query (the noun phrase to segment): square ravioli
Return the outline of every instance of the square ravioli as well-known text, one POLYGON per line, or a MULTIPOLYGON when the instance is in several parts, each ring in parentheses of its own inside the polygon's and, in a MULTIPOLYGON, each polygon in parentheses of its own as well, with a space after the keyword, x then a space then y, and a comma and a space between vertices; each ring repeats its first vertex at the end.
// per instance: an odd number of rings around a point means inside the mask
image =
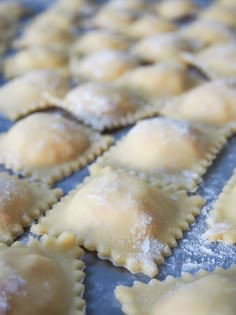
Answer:
POLYGON ((156 14, 146 13, 142 15, 129 26, 125 32, 126 34, 132 38, 143 38, 147 36, 150 36, 158 34, 171 32, 175 31, 177 27, 175 24, 160 17, 157 17, 156 14))
POLYGON ((138 60, 129 54, 129 53, 116 50, 103 50, 89 55, 81 59, 75 56, 71 58, 69 66, 71 75, 78 81, 95 81, 106 82, 113 81, 126 72, 134 68, 138 65, 138 60))
POLYGON ((113 50, 122 51, 127 49, 129 45, 128 39, 120 33, 109 30, 103 29, 94 29, 96 30, 91 30, 80 36, 74 43, 72 48, 73 54, 78 55, 88 55, 88 54, 100 52, 104 50, 113 50))
POLYGON ((204 10, 203 9, 199 15, 202 18, 208 20, 220 22, 231 28, 235 28, 236 26, 236 12, 233 8, 233 11, 232 8, 222 5, 217 1, 210 6, 204 10))
POLYGON ((163 0, 158 2, 158 3, 154 5, 157 13, 162 17, 165 19, 170 20, 177 20, 182 19, 193 16, 195 14, 199 11, 199 9, 197 5, 193 2, 189 0, 163 0))
POLYGON ((178 62, 171 61, 167 60, 155 64, 143 66, 136 67, 136 68, 127 72, 123 75, 118 78, 114 83, 122 87, 132 89, 139 92, 151 97, 156 98, 160 98, 178 95, 200 83, 200 81, 189 70, 186 66, 178 62), (144 80, 144 78, 148 78, 148 80, 144 80))
POLYGON ((63 100, 61 100, 49 95, 48 102, 64 109, 70 112, 78 119, 98 130, 110 129, 130 124, 138 120, 138 119, 153 116, 159 112, 157 106, 153 104, 144 96, 127 89, 122 88, 110 83, 94 82, 88 82, 80 85, 69 91, 63 100))
POLYGON ((223 269, 216 269, 214 272, 200 271, 195 275, 191 275, 187 273, 182 274, 181 278, 174 278, 170 276, 163 281, 153 279, 147 284, 135 281, 133 288, 129 288, 124 286, 118 286, 115 291, 115 295, 122 305, 122 309, 126 315, 190 315, 235 315, 236 303, 235 297, 236 291, 236 267, 234 266, 227 270, 223 269))
POLYGON ((29 182, 25 179, 21 179, 3 172, 4 173, 0 173, 0 241, 8 244, 12 243, 15 238, 23 232, 23 228, 30 225, 34 219, 39 217, 41 213, 45 213, 49 209, 52 204, 56 203, 59 198, 64 193, 59 189, 49 189, 47 185, 29 182))
POLYGON ((82 283, 84 279, 84 264, 80 259, 83 254, 83 250, 78 247, 76 239, 74 235, 70 233, 65 233, 56 238, 58 239, 44 235, 40 242, 32 239, 27 245, 16 241, 10 248, 0 243, 0 282, 1 286, 0 303, 0 313, 3 315, 7 314, 28 315, 80 315, 85 314, 85 302, 82 297, 84 289, 84 285, 82 283))
POLYGON ((187 38, 192 39, 198 41, 202 46, 206 46, 214 44, 227 42, 235 40, 235 35, 233 31, 223 23, 215 21, 207 20, 199 18, 186 26, 181 30, 181 33, 184 38, 187 38))
POLYGON ((30 71, 38 69, 55 69, 65 74, 68 74, 68 58, 67 54, 59 50, 54 47, 32 47, 30 48, 22 49, 15 54, 11 56, 6 58, 4 62, 4 75, 8 78, 19 76, 24 74, 30 71))
POLYGON ((25 176, 31 176, 32 180, 41 181, 50 184, 67 176, 86 165, 104 151, 111 143, 113 139, 109 136, 103 136, 83 126, 59 113, 42 113, 33 114, 21 120, 11 127, 9 131, 0 135, 0 163, 4 163, 5 167, 25 176))
POLYGON ((236 243, 236 214, 235 210, 236 192, 236 171, 234 171, 234 175, 232 176, 224 187, 222 192, 215 203, 214 207, 211 211, 207 220, 208 229, 204 235, 204 239, 205 238, 212 242, 217 242, 215 241, 224 242, 232 245, 236 243))
POLYGON ((185 62, 195 67, 200 69, 206 75, 211 79, 235 78, 236 74, 236 45, 235 40, 227 43, 215 44, 208 47, 195 54, 183 53, 182 57, 185 62))
POLYGON ((91 174, 98 174, 105 168, 122 169, 135 174, 157 186, 164 186, 169 185, 176 189, 185 189, 189 191, 195 191, 201 179, 207 168, 212 162, 216 155, 226 142, 227 136, 233 132, 227 129, 187 121, 173 120, 161 117, 140 121, 129 131, 127 135, 96 161, 90 168, 91 174))
POLYGON ((190 52, 195 51, 196 47, 194 41, 186 39, 180 36, 180 33, 176 32, 172 32, 168 33, 164 33, 151 36, 145 37, 139 41, 133 46, 131 52, 139 58, 147 62, 158 62, 168 60, 173 60, 182 61, 181 57, 183 52, 190 52))
POLYGON ((96 28, 100 28, 109 29, 114 31, 118 31, 122 32, 126 30, 132 23, 132 22, 136 20, 138 16, 138 12, 136 10, 113 7, 108 5, 106 6, 101 7, 98 11, 94 16, 91 21, 92 26, 96 28))
POLYGON ((82 184, 72 191, 49 211, 46 216, 41 218, 38 224, 31 228, 32 233, 57 235, 65 231, 70 231, 76 234, 81 245, 90 250, 96 250, 100 258, 109 259, 116 265, 123 266, 133 273, 141 272, 151 277, 155 276, 158 272, 157 264, 164 263, 164 256, 170 255, 170 248, 177 245, 176 239, 182 238, 184 230, 188 229, 190 223, 194 221, 194 217, 200 213, 200 208, 204 202, 200 196, 188 197, 185 191, 175 193, 156 189, 137 177, 122 171, 106 171, 97 176, 88 177, 82 184))
POLYGON ((52 95, 55 97, 63 97, 69 90, 69 82, 67 78, 59 72, 52 70, 35 70, 24 75, 16 78, 8 82, 0 87, 0 113, 10 119, 15 120, 25 115, 30 112, 35 111, 39 109, 50 107, 46 98, 48 94, 52 95))
POLYGON ((53 47, 59 49, 67 49, 71 45, 75 38, 72 31, 69 29, 63 29, 59 27, 56 27, 52 25, 50 27, 46 24, 41 24, 40 27, 28 28, 26 27, 24 31, 20 37, 14 41, 13 45, 17 48, 34 47, 53 47))
POLYGON ((204 83, 181 95, 175 98, 171 98, 165 102, 165 104, 161 110, 162 115, 178 119, 183 119, 222 126, 236 121, 236 110, 235 106, 236 92, 236 80, 232 79, 213 81, 204 83))

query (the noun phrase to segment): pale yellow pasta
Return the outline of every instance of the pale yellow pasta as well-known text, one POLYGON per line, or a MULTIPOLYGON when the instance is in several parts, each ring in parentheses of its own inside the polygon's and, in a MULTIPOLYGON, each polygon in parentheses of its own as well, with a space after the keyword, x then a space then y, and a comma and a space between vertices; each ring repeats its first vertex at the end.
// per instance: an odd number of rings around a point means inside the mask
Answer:
POLYGON ((121 88, 113 84, 97 82, 91 82, 82 84, 69 91, 63 100, 50 96, 48 99, 50 103, 59 106, 72 113, 75 117, 96 129, 102 130, 127 125, 141 118, 148 117, 157 113, 157 106, 148 103, 146 99, 139 94, 132 91, 121 88))
POLYGON ((57 180, 61 179, 78 169, 84 166, 102 152, 111 142, 111 137, 101 136, 88 128, 86 128, 74 121, 65 117, 58 113, 35 113, 21 120, 11 127, 7 133, 1 135, 0 142, 1 151, 0 154, 0 160, 7 168, 11 168, 16 172, 24 175, 33 177, 33 179, 42 181, 51 184, 57 180))
POLYGON ((77 78, 79 80, 91 80, 104 82, 108 82, 114 80, 129 70, 134 68, 137 64, 137 60, 133 57, 127 53, 115 50, 105 50, 95 53, 91 54, 81 59, 75 57, 71 59, 70 64, 70 71, 73 77, 77 78))
POLYGON ((170 185, 176 189, 180 189, 195 190, 202 177, 206 170, 207 166, 211 163, 215 156, 226 141, 226 138, 231 132, 225 129, 181 120, 181 121, 161 117, 141 121, 134 126, 123 139, 114 146, 94 163, 90 168, 91 174, 99 174, 104 168, 109 167, 113 169, 121 169, 138 174, 141 178, 145 178, 155 185, 162 186, 170 185))
POLYGON ((128 42, 126 38, 120 34, 119 33, 107 30, 101 30, 97 29, 99 30, 93 30, 86 33, 84 35, 79 37, 75 42, 73 46, 73 53, 76 54, 80 54, 84 55, 93 53, 105 50, 123 50, 127 49, 128 45, 128 42))
POLYGON ((50 107, 46 98, 49 94, 55 97, 63 97, 69 90, 69 83, 67 78, 59 72, 52 70, 35 70, 30 72, 29 72, 24 75, 7 82, 6 84, 0 87, 0 112, 7 117, 14 120, 29 113, 38 109, 50 107))
POLYGON ((6 77, 13 77, 22 75, 30 71, 40 69, 56 69, 63 72, 63 73, 67 73, 68 60, 68 56, 63 52, 56 49, 52 47, 31 47, 33 48, 24 49, 18 52, 12 56, 6 58, 4 66, 4 72, 6 77))
POLYGON ((157 264, 163 263, 163 257, 170 253, 169 247, 176 246, 176 239, 182 237, 182 231, 188 228, 189 223, 193 221, 195 215, 199 214, 199 207, 204 203, 200 196, 188 197, 185 192, 169 193, 165 191, 157 190, 137 177, 121 171, 108 171, 96 176, 87 178, 83 184, 79 186, 60 202, 36 225, 32 227, 32 231, 37 234, 48 233, 52 235, 57 235, 64 231, 72 231, 77 235, 79 243, 90 250, 96 250, 101 258, 109 259, 116 265, 124 266, 133 273, 141 272, 152 277, 158 272, 157 264))
POLYGON ((179 97, 175 99, 169 99, 166 103, 164 107, 161 111, 162 114, 173 118, 184 119, 218 125, 225 125, 231 122, 236 121, 236 110, 235 106, 236 90, 236 82, 232 82, 229 80, 221 81, 214 81, 207 83, 205 83, 193 89, 179 97))
POLYGON ((116 298, 121 302, 123 311, 127 315, 170 315, 174 314, 181 315, 187 315, 191 313, 193 315, 233 315, 236 307, 235 295, 236 293, 236 269, 234 265, 229 270, 217 269, 213 272, 199 271, 196 275, 192 275, 185 273, 179 278, 167 277, 163 282, 155 279, 146 284, 136 281, 133 287, 129 288, 124 286, 118 286, 115 291, 116 298))
POLYGON ((12 247, 3 246, 0 243, 0 263, 1 271, 0 275, 1 291, 0 300, 1 310, 1 314, 36 315, 42 315, 42 311, 46 315, 50 315, 54 314, 61 315, 80 315, 85 314, 85 302, 82 298, 84 287, 82 283, 84 276, 83 270, 84 264, 80 259, 83 253, 82 249, 77 246, 75 236, 69 233, 65 233, 56 239, 51 237, 45 236, 40 241, 32 240, 26 245, 18 242, 14 243, 12 247))
POLYGON ((163 61, 149 66, 140 66, 126 73, 116 80, 116 83, 120 86, 129 88, 135 91, 141 91, 146 94, 150 96, 159 98, 178 95, 198 84, 199 81, 191 75, 186 66, 180 63, 176 62, 167 61, 163 61))
POLYGON ((224 187, 222 192, 218 198, 212 210, 211 211, 207 220, 208 228, 204 236, 211 242, 224 242, 232 245, 236 243, 236 217, 235 212, 236 190, 236 175, 234 174, 229 180, 224 187))
POLYGON ((30 225, 31 222, 41 214, 45 212, 50 206, 58 200, 62 193, 61 189, 50 189, 45 185, 40 185, 8 174, 2 171, 0 174, 0 242, 11 244, 15 238, 23 232, 23 228, 30 225))
POLYGON ((158 14, 164 18, 172 20, 182 19, 183 18, 191 16, 197 13, 198 11, 198 6, 194 3, 192 1, 186 0, 164 0, 159 3, 155 4, 155 7, 158 14))

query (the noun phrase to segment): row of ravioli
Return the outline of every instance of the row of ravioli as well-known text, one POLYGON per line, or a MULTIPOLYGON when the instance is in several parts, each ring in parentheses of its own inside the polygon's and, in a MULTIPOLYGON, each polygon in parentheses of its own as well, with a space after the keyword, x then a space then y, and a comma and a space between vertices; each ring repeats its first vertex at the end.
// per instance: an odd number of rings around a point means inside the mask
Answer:
MULTIPOLYGON (((31 225, 33 220, 46 213, 31 229, 34 234, 43 235, 40 242, 33 240, 26 245, 17 242, 10 247, 0 246, 1 282, 0 313, 17 310, 17 314, 42 314, 84 314, 86 305, 82 299, 83 291, 84 265, 80 259, 83 253, 78 244, 87 249, 98 252, 99 257, 109 259, 116 265, 123 266, 133 273, 141 272, 152 277, 158 273, 158 266, 177 244, 176 240, 183 237, 183 233, 200 213, 204 200, 199 196, 188 196, 186 192, 196 190, 206 170, 231 135, 235 133, 233 100, 235 93, 234 80, 221 80, 204 83, 176 98, 169 98, 160 104, 160 97, 147 101, 143 95, 115 84, 90 82, 79 86, 79 97, 67 88, 62 92, 67 83, 61 74, 48 70, 26 74, 5 84, 4 102, 10 99, 9 104, 22 102, 17 108, 23 107, 32 96, 34 105, 40 99, 41 106, 22 110, 17 118, 32 111, 48 107, 49 103, 64 108, 67 102, 75 100, 74 107, 79 103, 79 109, 71 110, 73 116, 58 111, 35 113, 22 119, 0 137, 0 161, 14 173, 29 177, 31 181, 1 172, 1 242, 11 245, 15 237, 22 233, 24 227, 31 225), (139 122, 125 136, 90 167, 91 175, 73 191, 56 203, 62 195, 61 189, 50 189, 47 184, 52 184, 91 162, 112 144, 112 137, 102 135, 78 122, 75 117, 96 129, 101 130, 132 123, 138 119, 154 115, 162 111, 173 113, 175 119, 158 117, 139 122), (110 123, 99 122, 107 114, 110 123), (140 105, 146 108, 141 116, 138 110, 140 105), (47 81, 48 75, 56 75, 47 81), (48 209, 55 203, 53 210, 48 209), (41 303, 37 303, 39 294, 41 303), (45 99, 54 101, 46 103, 45 99), (201 99, 209 105, 205 106, 201 99), (131 111, 127 119, 127 111, 131 111)), ((153 280, 147 285, 136 282, 133 288, 117 287, 116 294, 126 314, 172 314, 178 310, 183 314, 191 309, 192 314, 206 313, 211 315, 217 313, 226 314, 235 310, 235 266, 227 270, 218 269, 211 273, 200 272, 195 276, 183 275, 181 279, 168 278, 164 281, 153 280), (208 296, 209 290, 213 296, 208 296)), ((219 197, 208 223, 209 228, 205 235, 208 240, 235 243, 234 198, 235 176, 232 176, 219 197)), ((188 69, 177 61, 154 65, 167 71, 166 64, 179 69, 188 69)), ((163 93, 170 84, 171 74, 163 81, 158 93, 163 93)), ((147 85, 143 78, 150 77, 142 74, 141 86, 147 85)), ((138 3, 143 1, 125 1, 129 3, 138 3)), ((224 0, 225 5, 234 2, 224 0)), ((188 76, 184 83, 189 84, 188 76)), ((15 115, 14 110, 8 111, 15 115)))
POLYGON ((235 60, 235 4, 224 0, 219 0, 204 10, 202 10, 189 1, 183 0, 179 1, 173 0, 164 1, 160 3, 151 3, 142 0, 129 2, 122 0, 111 1, 99 7, 92 2, 83 0, 59 0, 48 9, 26 25, 23 34, 13 43, 13 47, 19 49, 15 55, 11 56, 4 61, 4 74, 9 78, 21 75, 31 70, 38 69, 56 69, 80 82, 91 80, 106 82, 116 80, 127 72, 145 64, 153 64, 172 59, 184 65, 191 64, 201 69, 208 78, 222 78, 235 76, 235 69, 233 65, 235 60), (180 27, 176 20, 196 14, 193 22, 180 27), (168 16, 168 12, 178 16, 168 16))
MULTIPOLYGON (((1 283, 0 308, 3 313, 17 310, 17 314, 31 314, 33 308, 35 315, 42 315, 42 310, 48 314, 54 313, 64 315, 85 314, 85 302, 83 298, 84 263, 80 260, 84 252, 78 245, 92 251, 97 251, 100 258, 108 259, 116 266, 123 266, 133 273, 141 272, 151 277, 158 273, 158 265, 164 263, 164 258, 171 254, 171 249, 177 245, 176 240, 183 237, 183 233, 200 213, 204 200, 199 196, 188 196, 185 190, 174 191, 173 187, 162 189, 155 185, 153 180, 132 174, 132 171, 116 170, 111 168, 99 169, 96 161, 91 167, 92 174, 66 196, 56 203, 62 195, 61 189, 50 189, 48 185, 36 181, 34 182, 4 172, 0 173, 1 199, 0 233, 1 241, 0 249, 1 283), (31 232, 37 235, 43 235, 40 242, 32 239, 26 245, 16 241, 11 247, 2 244, 12 244, 14 238, 23 232, 23 228, 45 213, 38 222, 31 227, 31 232), (40 304, 36 303, 40 293, 40 304), (53 209, 49 209, 54 204, 53 209)), ((153 280, 148 284, 136 282, 133 288, 118 286, 114 292, 121 304, 126 314, 171 314, 176 307, 180 308, 182 315, 189 311, 185 306, 194 306, 193 314, 200 314, 202 304, 207 315, 212 315, 220 309, 223 315, 235 310, 235 266, 227 270, 217 269, 213 272, 200 271, 195 277, 184 273, 179 280, 169 276, 165 281, 153 280), (205 294, 211 290, 211 299, 205 294)), ((236 177, 234 174, 225 187, 212 211, 213 215, 208 223, 211 230, 206 232, 206 238, 212 241, 219 240, 231 243, 235 241, 234 208, 236 177)), ((138 123, 133 129, 140 135, 147 127, 153 129, 153 123, 159 125, 162 118, 156 118, 138 123)), ((168 132, 186 134, 186 125, 180 126, 171 120, 168 132)))
MULTIPOLYGON (((204 10, 199 10, 191 2, 171 0, 161 3, 149 4, 141 0, 136 0, 129 2, 121 0, 112 1, 99 7, 93 3, 86 1, 73 0, 67 1, 58 1, 25 25, 25 30, 15 44, 20 50, 4 60, 6 77, 15 77, 0 88, 0 113, 12 120, 16 120, 34 111, 56 107, 65 110, 87 125, 98 130, 109 130, 131 124, 140 119, 159 114, 177 119, 183 119, 219 125, 223 125, 235 120, 236 115, 233 104, 235 93, 235 26, 229 16, 235 17, 234 1, 222 0, 214 3, 204 10), (97 15, 108 14, 110 22, 115 21, 113 14, 130 14, 139 11, 139 19, 135 23, 143 19, 147 29, 156 33, 149 37, 146 33, 141 40, 132 46, 135 53, 130 51, 125 44, 117 43, 121 36, 111 30, 109 24, 85 28, 87 21, 95 21, 97 15), (160 23, 173 23, 178 30, 163 29, 159 24, 160 32, 150 22, 150 9, 145 7, 156 6, 159 13, 151 18, 160 23), (167 12, 178 13, 180 18, 195 14, 195 20, 179 27, 174 17, 168 16, 167 12), (77 32, 75 44, 63 40, 65 30, 72 32, 73 27, 83 29, 83 33, 77 32), (68 62, 64 63, 64 49, 73 51, 68 53, 71 60, 71 71, 65 70, 68 66, 68 62), (28 43, 27 49, 20 45, 24 41, 28 43), (75 79, 72 87, 69 81, 71 76, 75 79), (50 56, 47 52, 52 50, 57 54, 50 56), (9 68, 12 68, 13 74, 7 74, 9 68), (59 44, 63 45, 63 49, 58 47, 59 44), (189 35, 183 37, 183 32, 189 35), (194 53, 189 47, 194 47, 194 53)), ((125 42, 130 43, 134 41, 127 37, 125 42)), ((119 23, 119 30, 124 21, 119 23)), ((130 24, 126 29, 131 30, 130 24)), ((142 25, 141 29, 147 30, 142 25)))

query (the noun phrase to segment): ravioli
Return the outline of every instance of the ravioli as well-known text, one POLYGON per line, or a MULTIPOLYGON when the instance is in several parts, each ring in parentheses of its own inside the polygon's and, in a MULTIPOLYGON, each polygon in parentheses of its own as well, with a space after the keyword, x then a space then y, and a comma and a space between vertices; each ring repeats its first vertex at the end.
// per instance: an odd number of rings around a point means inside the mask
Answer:
POLYGON ((177 33, 165 33, 147 37, 146 37, 139 41, 134 46, 132 52, 142 59, 148 62, 157 62, 169 60, 177 60, 181 61, 181 55, 183 52, 194 51, 195 48, 193 42, 183 38, 177 33))
POLYGON ((172 23, 153 14, 145 14, 141 16, 136 20, 127 28, 126 33, 128 35, 135 38, 141 38, 158 34, 172 32, 176 30, 176 26, 172 23))
POLYGON ((73 54, 84 55, 99 52, 105 50, 124 50, 128 48, 128 42, 126 38, 122 35, 119 33, 103 29, 101 30, 97 29, 99 30, 93 30, 86 33, 77 39, 73 46, 73 54))
POLYGON ((138 15, 134 10, 130 10, 119 8, 121 9, 114 7, 109 7, 104 6, 97 12, 93 18, 92 23, 94 27, 109 29, 115 31, 124 31, 131 25, 133 21, 135 21, 138 15))
POLYGON ((39 109, 48 107, 49 105, 46 99, 47 95, 52 95, 55 97, 63 97, 69 90, 69 83, 67 78, 59 72, 52 70, 36 70, 27 73, 24 75, 7 82, 6 84, 0 87, 0 112, 7 117, 14 120, 31 112, 39 109))
POLYGON ((186 66, 180 63, 176 62, 167 61, 163 61, 152 65, 146 66, 141 66, 129 71, 123 75, 115 81, 118 85, 127 88, 129 88, 135 91, 141 91, 148 96, 160 98, 165 97, 178 95, 191 88, 201 82, 191 75, 186 66), (144 78, 148 78, 148 80, 144 80, 144 78))
POLYGON ((182 274, 181 278, 177 279, 170 276, 163 281, 153 279, 147 284, 135 281, 133 288, 129 288, 124 286, 118 286, 115 291, 116 298, 121 302, 123 311, 127 315, 171 315, 174 313, 178 315, 188 315, 190 309, 192 315, 216 315, 220 314, 229 315, 233 315, 236 308, 235 293, 236 295, 236 268, 234 266, 227 270, 217 269, 212 272, 200 271, 194 276, 186 273, 182 274))
POLYGON ((70 65, 70 71, 73 77, 77 78, 79 80, 91 80, 104 82, 108 82, 114 80, 120 76, 124 73, 137 66, 137 60, 133 57, 127 53, 115 50, 105 50, 95 53, 91 54, 83 58, 84 59, 72 58, 70 65))
POLYGON ((46 217, 42 217, 38 224, 32 227, 32 232, 38 234, 47 233, 51 235, 57 235, 64 231, 70 231, 76 234, 81 245, 90 250, 96 250, 101 258, 108 258, 116 265, 124 266, 133 273, 141 272, 151 277, 155 276, 158 271, 157 264, 163 263, 165 256, 170 254, 170 247, 176 246, 176 239, 183 237, 182 231, 187 229, 190 222, 194 221, 194 216, 199 214, 199 208, 203 205, 203 200, 200 196, 187 197, 186 192, 170 193, 156 189, 135 176, 119 171, 108 171, 96 176, 90 177, 57 204, 52 211, 48 212, 46 217))
POLYGON ((225 143, 227 136, 233 132, 222 128, 184 121, 173 120, 161 117, 140 121, 130 130, 126 136, 93 164, 90 168, 91 174, 99 174, 104 168, 121 169, 134 173, 141 177, 146 179, 153 184, 162 187, 168 185, 175 189, 185 189, 191 191, 195 190, 207 168, 225 143))
POLYGON ((69 233, 65 233, 56 239, 48 236, 43 236, 41 242, 33 240, 26 245, 16 241, 11 248, 0 244, 0 264, 1 268, 0 279, 1 286, 0 305, 1 314, 32 315, 52 314, 63 315, 80 315, 85 314, 85 302, 82 298, 84 287, 82 283, 84 278, 83 268, 84 264, 80 259, 83 253, 82 249, 78 248, 74 235, 69 233))
POLYGON ((236 177, 235 172, 230 179, 226 184, 222 192, 218 198, 207 220, 208 225, 208 229, 205 234, 205 238, 212 242, 224 242, 232 245, 236 243, 236 216, 235 212, 236 190, 236 177))
POLYGON ((24 179, 20 179, 1 171, 0 176, 0 241, 8 244, 12 243, 14 239, 23 232, 23 228, 27 226, 42 213, 43 213, 54 203, 58 200, 62 193, 61 189, 50 189, 45 185, 39 185, 39 184, 30 182, 24 179))
POLYGON ((201 46, 206 46, 214 44, 223 43, 235 40, 235 36, 233 32, 223 23, 209 20, 201 19, 197 19, 197 20, 193 22, 187 26, 182 30, 182 34, 184 37, 198 41, 203 45, 201 46))
POLYGON ((235 10, 232 10, 232 8, 226 7, 217 3, 214 3, 214 4, 204 10, 200 13, 200 17, 205 19, 219 22, 223 23, 227 26, 232 28, 236 27, 236 14, 235 10))
POLYGON ((41 24, 40 27, 26 28, 21 37, 14 41, 14 46, 18 48, 45 47, 52 47, 56 49, 62 49, 66 50, 71 45, 75 38, 71 30, 69 29, 63 29, 59 27, 51 26, 47 24, 41 24))
POLYGON ((61 179, 84 166, 106 149, 111 142, 112 137, 106 136, 102 136, 95 132, 65 117, 58 113, 35 113, 21 120, 11 127, 9 131, 1 135, 0 140, 0 161, 8 168, 25 176, 30 176, 35 180, 42 181, 52 185, 57 180, 61 179))
POLYGON ((228 78, 234 78, 236 74, 236 42, 230 42, 228 43, 216 44, 202 50, 196 54, 192 55, 187 53, 183 55, 184 60, 190 64, 198 68, 207 75, 210 79, 214 79, 221 78, 221 79, 228 78))
POLYGON ((90 82, 78 86, 68 92, 63 101, 62 100, 49 96, 48 101, 52 104, 59 106, 72 113, 75 117, 96 129, 101 130, 106 129, 110 129, 121 126, 127 125, 141 118, 152 116, 158 112, 157 106, 147 102, 145 98, 136 93, 116 86, 111 84, 98 82, 90 82))
POLYGON ((236 121, 236 110, 235 106, 236 90, 236 82, 228 80, 220 80, 218 81, 212 81, 198 86, 176 98, 168 100, 165 105, 161 110, 161 114, 170 117, 178 119, 184 119, 222 126, 234 121, 236 121))
POLYGON ((168 20, 176 20, 181 19, 192 16, 197 13, 199 9, 197 5, 191 1, 187 0, 164 0, 155 5, 156 10, 159 15, 168 20))
POLYGON ((59 51, 52 47, 31 47, 33 48, 24 49, 9 57, 5 59, 4 68, 4 73, 7 78, 19 76, 24 74, 30 71, 40 69, 54 69, 64 72, 62 73, 67 73, 68 59, 67 55, 61 51, 59 51))

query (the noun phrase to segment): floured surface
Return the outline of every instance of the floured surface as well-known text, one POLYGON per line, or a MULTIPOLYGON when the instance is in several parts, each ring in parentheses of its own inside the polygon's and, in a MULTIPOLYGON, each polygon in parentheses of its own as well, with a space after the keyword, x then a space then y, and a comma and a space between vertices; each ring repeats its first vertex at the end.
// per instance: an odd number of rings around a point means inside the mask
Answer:
MULTIPOLYGON (((198 218, 191 231, 187 232, 183 240, 179 242, 179 246, 174 250, 173 255, 167 259, 166 265, 161 267, 159 278, 163 279, 170 274, 175 276, 179 276, 182 270, 194 273, 201 268, 213 270, 217 264, 219 266, 229 267, 231 263, 236 263, 236 250, 234 246, 229 246, 222 244, 209 243, 200 237, 206 230, 205 217, 212 203, 217 197, 224 185, 231 175, 232 171, 235 166, 236 144, 236 139, 232 139, 214 163, 214 166, 209 169, 204 179, 204 184, 201 185, 200 194, 207 198, 207 204, 203 211, 202 216, 198 218)), ((97 259, 95 254, 87 252, 84 259, 87 265, 86 272, 87 270, 85 297, 88 303, 87 310, 87 315, 101 315, 106 314, 123 315, 118 302, 114 297, 114 289, 119 284, 132 286, 134 280, 148 281, 147 277, 137 276, 132 275, 124 269, 115 267, 110 262, 97 259), (99 299, 96 298, 99 294, 99 299)), ((72 189, 88 175, 86 170, 82 170, 77 172, 58 184, 66 192, 72 189)), ((1 118, 1 124, 0 125, 1 131, 5 131, 9 128, 10 124, 8 120, 1 118)), ((36 5, 42 8, 42 1, 36 0, 32 3, 32 1, 26 0, 31 6, 36 5)))

